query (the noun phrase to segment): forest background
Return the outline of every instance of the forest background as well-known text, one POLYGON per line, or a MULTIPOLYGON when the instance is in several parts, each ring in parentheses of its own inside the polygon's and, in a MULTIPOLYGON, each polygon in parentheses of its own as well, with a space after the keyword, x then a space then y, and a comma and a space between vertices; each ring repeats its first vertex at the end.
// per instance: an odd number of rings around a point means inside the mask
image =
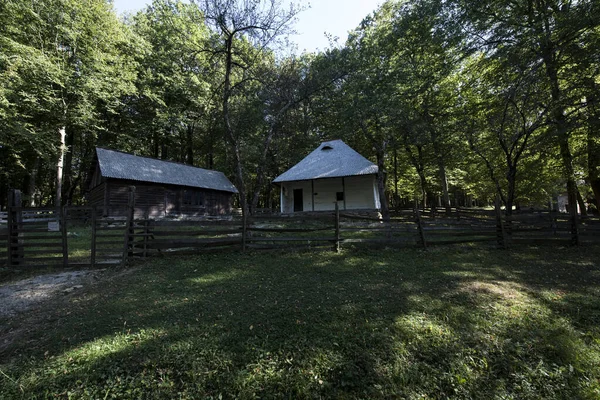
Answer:
POLYGON ((282 6, 278 0, 200 0, 189 2, 158 0, 135 14, 119 18, 110 2, 102 0, 8 0, 0 3, 0 208, 5 208, 9 188, 22 189, 28 206, 84 203, 93 171, 94 147, 99 146, 222 171, 233 180, 240 193, 239 205, 246 216, 258 208, 278 208, 279 192, 270 182, 327 139, 341 139, 379 166, 378 180, 384 217, 389 207, 432 206, 488 205, 498 197, 509 215, 517 207, 555 207, 557 195, 567 193, 570 205, 578 202, 583 213, 600 209, 600 3, 596 1, 525 0, 514 2, 495 0, 441 0, 387 1, 352 30, 344 43, 320 52, 293 54, 286 39, 303 4, 282 6))

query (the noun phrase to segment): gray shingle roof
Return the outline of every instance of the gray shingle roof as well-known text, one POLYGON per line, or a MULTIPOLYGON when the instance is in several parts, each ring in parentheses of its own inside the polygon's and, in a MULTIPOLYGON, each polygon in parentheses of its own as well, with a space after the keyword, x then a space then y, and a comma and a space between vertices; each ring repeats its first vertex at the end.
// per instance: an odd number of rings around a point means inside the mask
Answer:
POLYGON ((237 193, 237 189, 222 172, 204 169, 178 163, 133 155, 117 151, 100 148, 96 148, 101 173, 103 177, 175 185, 202 188, 237 193))
POLYGON ((284 173, 277 177, 273 182, 275 183, 325 178, 342 177, 361 175, 377 174, 378 167, 340 140, 334 140, 332 141, 324 142, 316 149, 297 164, 284 173))

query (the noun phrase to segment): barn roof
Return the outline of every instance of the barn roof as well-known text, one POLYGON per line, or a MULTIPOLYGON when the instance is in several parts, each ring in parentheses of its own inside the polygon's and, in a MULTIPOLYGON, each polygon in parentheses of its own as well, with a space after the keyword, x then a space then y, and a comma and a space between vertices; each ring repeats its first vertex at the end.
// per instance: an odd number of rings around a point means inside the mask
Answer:
POLYGON ((139 156, 112 150, 97 147, 96 152, 98 159, 101 173, 103 177, 175 185, 202 188, 237 193, 237 189, 222 172, 204 169, 178 163, 139 156))
POLYGON ((284 173, 277 177, 273 182, 275 183, 325 178, 342 177, 362 175, 376 174, 378 170, 377 166, 351 148, 341 140, 334 140, 321 143, 321 145, 297 164, 284 173))

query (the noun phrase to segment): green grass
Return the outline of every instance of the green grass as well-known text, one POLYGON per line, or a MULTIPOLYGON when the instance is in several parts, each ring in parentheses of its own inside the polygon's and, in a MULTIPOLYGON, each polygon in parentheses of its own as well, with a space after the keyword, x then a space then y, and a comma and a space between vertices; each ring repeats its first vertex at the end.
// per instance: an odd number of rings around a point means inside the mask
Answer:
POLYGON ((427 250, 396 250, 307 253, 260 253, 213 255, 155 260, 130 271, 115 271, 113 278, 58 301, 19 320, 0 321, 3 333, 20 328, 12 343, 0 355, 0 392, 3 398, 313 398, 533 398, 600 398, 600 248, 522 248, 511 253, 488 248, 463 246, 427 250))

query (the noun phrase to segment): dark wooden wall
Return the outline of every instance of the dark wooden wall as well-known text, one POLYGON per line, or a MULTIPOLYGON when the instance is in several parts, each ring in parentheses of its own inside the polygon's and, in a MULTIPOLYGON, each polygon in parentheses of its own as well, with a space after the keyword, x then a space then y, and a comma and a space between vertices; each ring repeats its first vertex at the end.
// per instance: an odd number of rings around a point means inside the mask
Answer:
POLYGON ((109 210, 107 215, 114 216, 124 216, 128 202, 129 186, 136 186, 135 205, 135 218, 144 217, 147 213, 148 217, 159 217, 184 215, 188 216, 217 215, 226 215, 231 213, 232 193, 205 189, 166 185, 114 179, 104 179, 103 182, 91 189, 88 195, 88 204, 105 207, 109 210), (184 204, 184 191, 199 193, 204 197, 203 206, 184 204))

